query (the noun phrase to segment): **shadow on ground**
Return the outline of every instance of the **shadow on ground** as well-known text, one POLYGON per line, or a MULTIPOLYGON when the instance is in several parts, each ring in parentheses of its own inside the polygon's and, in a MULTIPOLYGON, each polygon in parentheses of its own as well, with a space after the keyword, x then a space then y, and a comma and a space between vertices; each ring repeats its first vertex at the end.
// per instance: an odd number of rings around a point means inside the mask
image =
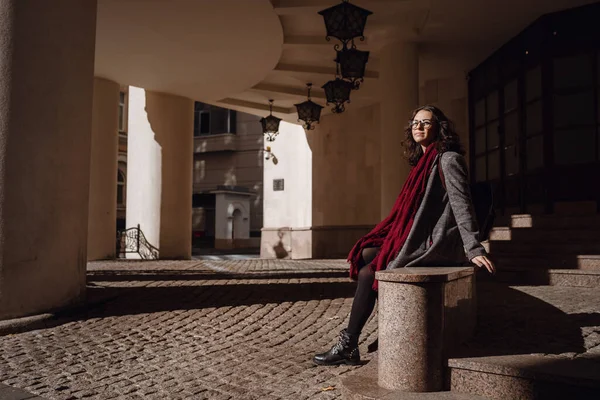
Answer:
POLYGON ((191 281, 214 280, 242 279, 246 280, 261 279, 271 279, 275 280, 290 279, 338 278, 344 278, 348 277, 348 272, 339 270, 331 271, 319 271, 291 272, 288 270, 261 272, 226 274, 215 272, 206 272, 171 270, 160 270, 156 271, 150 270, 145 271, 141 270, 137 271, 125 270, 105 270, 103 271, 88 271, 87 276, 87 282, 106 282, 149 281, 191 281))
MULTIPOLYGON (((242 306, 257 304, 281 303, 342 298, 348 298, 353 296, 355 288, 354 282, 332 282, 330 283, 297 283, 231 284, 200 286, 184 286, 117 288, 112 287, 107 289, 119 297, 113 301, 95 308, 96 312, 102 312, 104 316, 115 315, 126 315, 176 310, 197 309, 217 307, 242 306)), ((102 288, 87 287, 91 297, 95 290, 107 290, 102 288)))
POLYGON ((540 353, 545 354, 582 353, 586 351, 582 328, 593 326, 600 326, 600 313, 567 313, 539 298, 512 287, 500 284, 478 283, 477 289, 478 303, 478 320, 475 336, 459 350, 457 356, 462 357, 480 357, 484 356, 540 353))

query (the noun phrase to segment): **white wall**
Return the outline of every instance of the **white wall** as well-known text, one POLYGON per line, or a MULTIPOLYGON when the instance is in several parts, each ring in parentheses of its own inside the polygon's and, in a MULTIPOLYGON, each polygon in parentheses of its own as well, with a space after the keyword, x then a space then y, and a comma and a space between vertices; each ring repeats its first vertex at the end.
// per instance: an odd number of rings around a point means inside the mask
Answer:
POLYGON ((145 110, 146 102, 146 93, 144 89, 131 86, 129 90, 128 133, 128 171, 126 207, 127 211, 126 220, 126 228, 136 227, 139 223, 147 241, 157 248, 160 244, 160 218, 161 214, 162 162, 161 148, 156 139, 145 110))
POLYGON ((277 166, 270 160, 265 160, 264 171, 264 228, 297 227, 310 227, 312 223, 312 152, 308 144, 305 131, 302 126, 281 121, 279 134, 274 142, 264 142, 265 148, 270 145, 272 153, 279 159, 277 166), (273 180, 284 178, 284 191, 273 191, 273 180))

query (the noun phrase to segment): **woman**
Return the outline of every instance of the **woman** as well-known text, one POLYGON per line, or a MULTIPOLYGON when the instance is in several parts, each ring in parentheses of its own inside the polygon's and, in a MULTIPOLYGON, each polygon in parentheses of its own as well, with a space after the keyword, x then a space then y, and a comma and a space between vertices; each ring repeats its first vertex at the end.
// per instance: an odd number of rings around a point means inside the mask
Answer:
POLYGON ((413 167, 389 216, 355 244, 348 257, 351 278, 358 282, 347 328, 342 331, 338 342, 327 352, 315 355, 314 362, 320 365, 359 364, 358 338, 367 320, 373 311, 377 297, 377 282, 375 278, 375 271, 394 268, 418 266, 440 266, 463 265, 468 261, 493 273, 495 268, 478 239, 478 228, 470 195, 469 183, 466 164, 458 137, 451 123, 441 110, 433 106, 423 106, 413 111, 411 120, 405 131, 406 137, 404 143, 409 164, 413 167))

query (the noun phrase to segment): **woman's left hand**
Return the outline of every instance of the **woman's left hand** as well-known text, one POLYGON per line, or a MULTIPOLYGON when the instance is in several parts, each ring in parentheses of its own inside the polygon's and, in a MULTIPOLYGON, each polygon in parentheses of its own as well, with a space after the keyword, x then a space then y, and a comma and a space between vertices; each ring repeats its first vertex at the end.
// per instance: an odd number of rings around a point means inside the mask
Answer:
POLYGON ((492 274, 496 273, 496 269, 492 261, 486 256, 476 256, 470 261, 475 264, 480 268, 484 267, 492 274))

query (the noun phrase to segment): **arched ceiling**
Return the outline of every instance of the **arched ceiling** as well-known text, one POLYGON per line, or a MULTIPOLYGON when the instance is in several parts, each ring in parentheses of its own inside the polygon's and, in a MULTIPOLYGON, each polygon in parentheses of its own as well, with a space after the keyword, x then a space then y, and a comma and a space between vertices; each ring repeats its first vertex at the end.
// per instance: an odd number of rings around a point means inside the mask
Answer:
MULTIPOLYGON (((259 115, 267 115, 269 98, 275 99, 274 114, 291 122, 297 121, 294 104, 306 100, 306 82, 313 83, 312 98, 325 106, 324 93, 320 87, 335 76, 333 41, 326 42, 323 20, 318 11, 339 4, 339 0, 98 0, 98 16, 96 74, 122 83, 181 95, 204 102, 259 115)), ((347 107, 358 107, 378 102, 378 61, 381 48, 394 41, 412 41, 420 43, 420 80, 448 77, 469 70, 543 14, 595 2, 591 0, 465 0, 349 0, 354 4, 372 11, 365 32, 366 42, 357 42, 358 49, 371 51, 365 82, 359 91, 352 91, 352 103, 347 107)))
POLYGON ((197 100, 213 102, 235 93, 243 92, 265 78, 278 62, 282 54, 283 32, 278 18, 269 0, 98 0, 95 75, 121 83, 184 96, 197 100))

